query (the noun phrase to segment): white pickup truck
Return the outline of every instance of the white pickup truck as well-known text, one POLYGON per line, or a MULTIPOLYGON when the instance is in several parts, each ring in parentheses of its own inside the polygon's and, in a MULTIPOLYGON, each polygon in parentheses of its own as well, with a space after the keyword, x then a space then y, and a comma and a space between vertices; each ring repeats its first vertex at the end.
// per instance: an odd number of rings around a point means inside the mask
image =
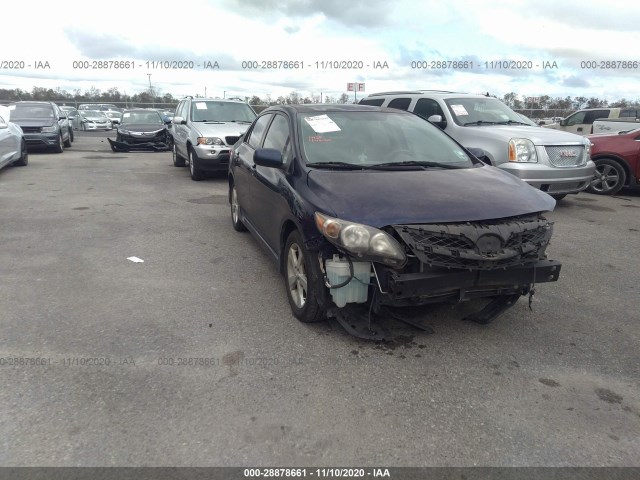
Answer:
MULTIPOLYGON (((600 108, 583 109, 575 112, 559 122, 548 125, 542 127, 561 130, 582 135, 587 135, 593 133, 597 133, 593 123, 599 119, 619 119, 629 121, 634 121, 640 117, 640 107, 628 107, 624 108, 612 107, 611 108, 604 107, 600 108)), ((601 132, 602 133, 611 133, 611 131, 601 132)))
POLYGON ((610 134, 624 131, 628 131, 640 128, 640 118, 634 118, 625 117, 621 118, 616 118, 598 119, 593 122, 592 130, 592 134, 610 134))

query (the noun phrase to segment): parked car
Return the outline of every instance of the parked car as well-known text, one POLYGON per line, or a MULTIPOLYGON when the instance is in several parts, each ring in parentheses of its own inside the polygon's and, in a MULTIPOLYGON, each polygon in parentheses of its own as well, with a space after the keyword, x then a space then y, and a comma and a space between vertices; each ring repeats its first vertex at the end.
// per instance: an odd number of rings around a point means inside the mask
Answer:
POLYGON ((76 108, 71 106, 59 106, 60 110, 64 112, 67 116, 71 124, 73 130, 80 130, 82 126, 81 122, 81 118, 80 114, 76 108))
POLYGON ((28 163, 28 153, 26 143, 22 129, 14 123, 9 121, 10 113, 8 107, 0 106, 0 169, 9 165, 26 166, 28 163))
POLYGON ((181 167, 189 163, 191 178, 196 181, 203 179, 207 172, 226 171, 228 167, 230 147, 234 145, 257 115, 249 105, 241 101, 222 99, 208 99, 187 97, 179 103, 172 121, 173 151, 173 162, 175 166, 181 167))
POLYGON ((588 188, 588 192, 599 194, 612 195, 618 192, 625 186, 640 185, 640 128, 630 131, 607 135, 591 135, 587 137, 592 143, 592 158, 596 165, 594 176, 588 188))
POLYGON ((113 126, 120 124, 122 119, 122 113, 118 111, 113 110, 109 110, 103 112, 111 122, 113 126))
POLYGON ((108 140, 113 151, 147 150, 162 151, 171 149, 172 141, 168 128, 167 122, 163 121, 158 112, 146 109, 130 109, 123 112, 122 121, 118 127, 115 141, 110 138, 108 140))
POLYGON ((598 119, 593 122, 593 125, 591 130, 592 134, 608 134, 633 130, 640 128, 640 118, 623 117, 621 118, 616 118, 598 119))
POLYGON ((470 318, 485 324, 514 303, 520 296, 531 294, 533 283, 557 281, 561 263, 545 259, 545 250, 552 233, 552 224, 541 215, 553 209, 556 202, 548 195, 526 184, 504 170, 486 165, 442 131, 420 117, 399 110, 357 105, 282 105, 264 110, 235 148, 229 169, 229 199, 234 230, 248 229, 282 271, 292 314, 302 322, 318 321, 333 314, 349 331, 350 319, 345 326, 345 306, 358 303, 368 304, 366 311, 380 312, 385 307, 461 301, 482 297, 493 299, 489 306, 470 318))
POLYGON ((57 153, 62 153, 65 147, 70 147, 73 139, 73 132, 71 124, 65 113, 63 113, 55 103, 43 101, 21 101, 9 105, 10 115, 10 121, 20 126, 23 131, 27 147, 45 147, 50 148, 57 153))
POLYGON ((106 130, 104 131, 112 130, 113 126, 111 121, 105 112, 94 110, 80 110, 81 124, 81 128, 83 131, 94 130, 106 130))
POLYGON ((87 110, 108 111, 117 111, 121 112, 125 109, 120 108, 113 104, 95 103, 91 103, 87 104, 83 104, 79 105, 78 110, 87 110))
POLYGON ((633 122, 636 118, 640 118, 640 107, 630 107, 626 108, 612 107, 601 107, 597 108, 582 109, 572 114, 556 123, 549 125, 545 125, 546 128, 561 130, 582 135, 586 135, 599 132, 595 129, 594 122, 599 119, 611 119, 624 118, 633 122))
POLYGON ((557 199, 561 199, 568 194, 577 193, 587 188, 592 178, 595 166, 589 159, 590 142, 577 135, 545 129, 530 125, 497 98, 451 92, 422 90, 418 91, 377 93, 364 98, 359 103, 407 110, 429 120, 465 146, 481 148, 485 151, 487 160, 493 165, 514 175, 557 199))

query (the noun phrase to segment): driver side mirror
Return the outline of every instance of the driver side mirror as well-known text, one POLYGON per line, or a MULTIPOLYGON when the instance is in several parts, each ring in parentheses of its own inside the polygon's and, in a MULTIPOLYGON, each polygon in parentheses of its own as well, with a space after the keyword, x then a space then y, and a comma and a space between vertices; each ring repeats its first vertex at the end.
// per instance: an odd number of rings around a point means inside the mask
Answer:
POLYGON ((561 119, 563 120, 560 120, 559 124, 561 125, 559 126, 567 126, 567 120, 565 119, 561 119))
POLYGON ((278 150, 270 148, 260 148, 255 151, 253 158, 255 164, 261 166, 273 168, 281 168, 283 165, 283 160, 281 152, 278 150))
POLYGON ((183 125, 187 123, 185 119, 183 117, 179 116, 175 116, 172 121, 175 124, 183 124, 183 125))
POLYGON ((443 119, 441 115, 431 115, 427 120, 440 128, 444 130, 445 129, 447 125, 447 121, 443 119))
POLYGON ((483 163, 487 165, 491 165, 491 162, 486 153, 482 148, 472 147, 468 147, 467 150, 475 157, 483 163))

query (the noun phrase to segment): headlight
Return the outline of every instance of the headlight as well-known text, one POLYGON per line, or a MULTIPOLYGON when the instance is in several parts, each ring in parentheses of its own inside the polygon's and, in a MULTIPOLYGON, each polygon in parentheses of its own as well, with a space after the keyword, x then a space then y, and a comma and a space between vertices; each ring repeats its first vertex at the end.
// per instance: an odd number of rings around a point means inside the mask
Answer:
POLYGON ((509 141, 508 150, 508 160, 515 162, 524 162, 537 163, 537 155, 534 144, 528 139, 514 138, 509 141))
POLYGON ((406 256, 400 244, 391 236, 385 232, 376 228, 335 218, 316 212, 315 219, 318 230, 332 243, 357 257, 381 262, 394 267, 402 267, 406 261, 406 256))
POLYGON ((198 145, 222 145, 224 144, 220 138, 216 137, 198 137, 197 140, 198 145))
POLYGON ((44 133, 54 133, 57 131, 57 127, 55 126, 50 126, 46 127, 42 127, 41 132, 44 133))

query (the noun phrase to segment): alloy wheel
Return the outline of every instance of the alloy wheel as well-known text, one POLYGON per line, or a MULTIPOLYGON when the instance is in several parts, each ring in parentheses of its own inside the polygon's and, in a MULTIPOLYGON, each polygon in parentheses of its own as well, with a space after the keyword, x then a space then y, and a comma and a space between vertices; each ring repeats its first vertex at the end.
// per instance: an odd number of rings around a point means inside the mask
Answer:
POLYGON ((594 173, 594 177, 591 183, 591 188, 598 193, 607 193, 613 190, 618 184, 620 180, 620 177, 617 170, 612 166, 607 164, 597 165, 594 173))
POLYGON ((305 306, 307 299, 307 279, 304 256, 300 246, 296 243, 291 243, 287 257, 287 282, 291 297, 297 307, 301 309, 305 306))

